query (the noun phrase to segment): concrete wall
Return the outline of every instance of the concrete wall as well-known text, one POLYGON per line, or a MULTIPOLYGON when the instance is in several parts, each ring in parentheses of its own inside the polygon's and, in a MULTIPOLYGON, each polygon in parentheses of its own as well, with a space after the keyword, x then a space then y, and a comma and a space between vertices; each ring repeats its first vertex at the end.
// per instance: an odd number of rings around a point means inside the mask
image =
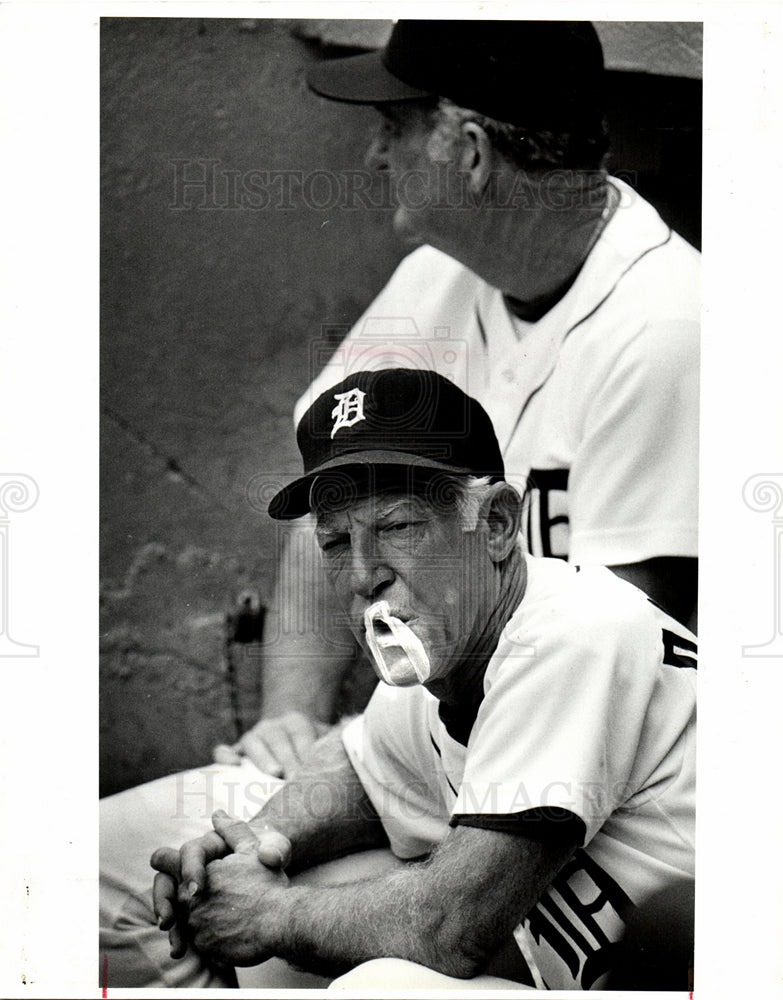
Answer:
MULTIPOLYGON (((389 209, 314 208, 310 201, 329 198, 313 172, 359 168, 374 116, 371 110, 323 102, 307 92, 303 76, 306 65, 330 53, 283 21, 112 18, 101 20, 102 78, 102 407, 101 756, 103 793, 207 760, 214 742, 233 739, 236 725, 251 721, 258 709, 258 648, 235 648, 243 720, 232 710, 225 652, 225 617, 248 587, 267 602, 280 538, 263 511, 257 476, 284 478, 298 467, 290 411, 323 355, 372 298, 404 252, 389 232, 389 209), (247 187, 231 188, 234 175, 252 185, 252 171, 301 171, 314 185, 304 197, 295 176, 287 206, 249 207, 260 200, 247 187)), ((612 114, 617 128, 615 168, 632 171, 641 190, 653 196, 685 236, 699 242, 699 82, 622 73, 615 80, 612 114)))

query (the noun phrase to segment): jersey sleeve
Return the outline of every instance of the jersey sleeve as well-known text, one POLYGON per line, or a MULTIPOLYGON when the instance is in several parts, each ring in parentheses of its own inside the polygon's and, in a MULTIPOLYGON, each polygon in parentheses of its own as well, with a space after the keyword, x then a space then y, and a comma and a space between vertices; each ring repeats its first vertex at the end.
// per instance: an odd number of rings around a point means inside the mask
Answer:
MULTIPOLYGON (((500 665, 488 677, 489 687, 469 741, 464 777, 452 813, 452 824, 515 830, 535 837, 537 823, 542 831, 553 822, 579 821, 582 844, 588 843, 616 809, 628 799, 633 783, 639 780, 634 768, 660 661, 660 630, 643 606, 647 603, 641 593, 619 582, 622 588, 598 586, 592 598, 575 610, 558 608, 545 601, 531 611, 522 627, 504 634, 495 656, 500 665), (604 605, 607 597, 614 599, 611 612, 604 605)), ((592 572, 610 575, 603 569, 592 572)))
POLYGON ((448 832, 448 809, 444 804, 432 763, 433 750, 429 738, 428 704, 433 698, 421 687, 395 689, 379 683, 364 713, 351 721, 343 731, 343 743, 352 765, 382 822, 393 852, 397 857, 410 859, 428 853, 448 832))
POLYGON ((570 563, 613 565, 638 562, 658 556, 697 556, 699 389, 698 324, 684 319, 664 319, 646 325, 627 345, 610 368, 585 374, 595 390, 585 394, 586 404, 580 416, 579 438, 569 476, 570 514, 570 563))

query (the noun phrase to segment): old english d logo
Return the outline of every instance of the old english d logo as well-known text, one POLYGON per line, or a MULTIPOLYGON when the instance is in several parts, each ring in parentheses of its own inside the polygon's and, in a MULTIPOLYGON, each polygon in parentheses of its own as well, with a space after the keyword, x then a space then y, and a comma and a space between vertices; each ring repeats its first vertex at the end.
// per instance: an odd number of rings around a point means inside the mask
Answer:
POLYGON ((363 406, 366 393, 355 387, 345 393, 335 394, 334 398, 338 401, 336 407, 332 410, 331 415, 335 420, 330 437, 334 438, 335 434, 340 428, 352 426, 365 418, 363 406))

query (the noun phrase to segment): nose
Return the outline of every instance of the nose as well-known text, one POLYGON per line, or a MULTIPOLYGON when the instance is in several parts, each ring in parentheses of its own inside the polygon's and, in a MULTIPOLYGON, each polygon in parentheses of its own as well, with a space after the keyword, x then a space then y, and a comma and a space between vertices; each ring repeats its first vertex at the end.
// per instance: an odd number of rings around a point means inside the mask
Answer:
POLYGON ((384 588, 393 582, 395 578, 394 570, 372 550, 371 543, 365 542, 352 546, 351 570, 350 583, 354 593, 365 600, 372 601, 379 598, 384 588))
POLYGON ((368 169, 379 170, 386 170, 389 168, 388 157, 388 135, 385 127, 385 123, 381 123, 376 127, 369 147, 365 156, 365 165, 368 169))

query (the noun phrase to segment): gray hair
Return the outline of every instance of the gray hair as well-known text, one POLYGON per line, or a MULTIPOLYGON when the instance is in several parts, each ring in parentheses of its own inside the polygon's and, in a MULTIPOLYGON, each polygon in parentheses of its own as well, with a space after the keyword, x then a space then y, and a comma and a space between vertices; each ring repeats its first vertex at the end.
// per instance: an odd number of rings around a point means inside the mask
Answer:
POLYGON ((589 171, 603 171, 606 162, 609 143, 605 120, 596 121, 592 126, 569 132, 536 131, 496 120, 475 111, 458 106, 446 98, 440 98, 435 111, 436 127, 445 126, 456 132, 464 122, 471 121, 480 126, 487 134, 495 149, 517 168, 529 172, 541 172, 555 169, 589 171))
POLYGON ((456 509, 461 521, 462 530, 467 533, 476 529, 481 509, 491 491, 493 483, 490 477, 461 476, 444 474, 437 477, 434 490, 427 490, 427 500, 436 510, 456 509))

